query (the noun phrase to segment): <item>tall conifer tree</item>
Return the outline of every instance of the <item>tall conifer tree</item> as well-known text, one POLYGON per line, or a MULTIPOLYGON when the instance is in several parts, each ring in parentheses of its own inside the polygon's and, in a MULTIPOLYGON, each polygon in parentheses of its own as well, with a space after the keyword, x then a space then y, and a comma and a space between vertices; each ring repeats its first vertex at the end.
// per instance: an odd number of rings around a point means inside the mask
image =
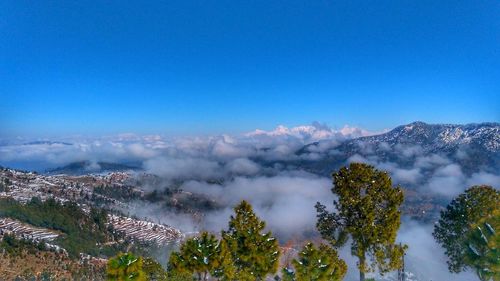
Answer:
POLYGON ((334 201, 336 213, 329 213, 323 205, 317 203, 318 218, 317 227, 324 238, 330 241, 333 246, 338 247, 344 244, 349 236, 352 240, 351 249, 352 254, 358 258, 358 265, 361 281, 365 280, 365 273, 378 269, 381 274, 401 267, 402 258, 406 246, 400 246, 395 243, 397 232, 400 226, 400 209, 404 196, 401 187, 393 187, 391 179, 387 173, 376 169, 372 166, 360 163, 352 163, 348 167, 344 167, 332 175, 333 179, 333 185, 332 192, 339 198, 334 201))
POLYGON ((276 273, 278 267, 280 251, 278 241, 273 237, 271 232, 264 233, 265 223, 256 216, 250 204, 245 201, 243 201, 235 207, 235 215, 230 217, 229 229, 222 233, 223 238, 227 243, 230 252, 235 266, 235 280, 246 281, 264 280, 267 275, 276 273))
POLYGON ((500 251, 498 247, 500 246, 500 192, 492 187, 483 185, 484 186, 474 186, 470 188, 453 200, 441 214, 440 219, 436 225, 433 234, 435 238, 443 247, 449 259, 447 261, 450 272, 460 273, 468 268, 473 269, 481 280, 500 280, 500 251))

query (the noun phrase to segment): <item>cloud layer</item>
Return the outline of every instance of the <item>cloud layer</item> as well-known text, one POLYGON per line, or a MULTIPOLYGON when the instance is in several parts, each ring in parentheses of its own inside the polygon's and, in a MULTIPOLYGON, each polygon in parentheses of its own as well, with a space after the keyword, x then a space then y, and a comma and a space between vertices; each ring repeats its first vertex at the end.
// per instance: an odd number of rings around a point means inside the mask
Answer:
POLYGON ((179 171, 176 167, 184 166, 188 167, 191 160, 195 162, 203 159, 212 162, 225 162, 240 159, 227 168, 237 170, 248 168, 256 170, 248 166, 252 163, 245 163, 243 159, 254 158, 262 158, 270 161, 289 160, 294 157, 292 153, 309 143, 324 140, 337 144, 347 139, 370 134, 368 131, 347 126, 339 130, 334 130, 318 123, 312 125, 289 128, 279 125, 275 130, 269 131, 257 130, 249 133, 237 136, 222 135, 218 136, 180 138, 167 138, 157 135, 140 136, 129 134, 97 138, 66 138, 59 141, 45 140, 41 141, 19 140, 2 140, 0 147, 0 165, 24 169, 33 169, 41 171, 79 161, 145 163, 145 169, 152 167, 155 172, 162 172, 154 169, 154 161, 162 161, 173 169, 172 175, 179 171), (172 162, 182 162, 177 164, 172 162))
MULTIPOLYGON (((395 184, 413 188, 418 194, 441 197, 446 202, 470 186, 478 183, 500 187, 500 175, 489 167, 471 172, 462 164, 476 157, 465 151, 459 150, 453 155, 437 152, 429 153, 423 146, 416 144, 371 143, 365 139, 352 140, 357 137, 371 135, 368 131, 346 126, 338 131, 317 123, 290 128, 280 126, 271 131, 258 130, 237 136, 224 135, 207 137, 167 138, 160 136, 137 136, 132 134, 90 139, 66 139, 61 142, 44 141, 32 142, 23 141, 5 142, 0 148, 0 165, 41 171, 79 161, 91 161, 90 170, 98 168, 96 162, 132 163, 163 179, 162 185, 149 186, 148 190, 165 188, 164 182, 181 182, 181 189, 215 198, 223 208, 205 213, 202 221, 195 221, 190 215, 168 213, 160 206, 138 202, 131 204, 127 211, 173 225, 185 231, 197 231, 202 229, 218 231, 226 227, 233 206, 243 199, 252 203, 257 214, 267 222, 268 228, 280 237, 281 241, 314 237, 316 220, 314 206, 317 200, 330 207, 334 198, 330 190, 331 180, 328 175, 332 170, 322 171, 314 168, 327 166, 329 170, 353 162, 365 162, 389 172, 395 184), (353 149, 348 150, 342 145, 351 139, 354 143, 353 149)), ((433 225, 425 225, 405 220, 398 239, 409 245, 408 264, 415 280, 471 280, 471 274, 450 275, 446 268, 445 257, 431 235, 433 225)), ((351 256, 348 249, 342 249, 342 255, 350 264, 349 278, 357 279, 355 261, 351 256)))

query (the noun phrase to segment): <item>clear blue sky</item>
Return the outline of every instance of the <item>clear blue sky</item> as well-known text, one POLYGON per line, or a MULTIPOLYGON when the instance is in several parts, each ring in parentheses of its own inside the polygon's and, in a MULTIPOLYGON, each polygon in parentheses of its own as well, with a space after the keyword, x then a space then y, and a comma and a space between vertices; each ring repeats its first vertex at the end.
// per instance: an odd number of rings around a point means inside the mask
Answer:
POLYGON ((372 129, 388 128, 416 120, 430 122, 462 123, 500 120, 500 4, 499 0, 443 1, 357 1, 353 0, 283 1, 203 1, 37 1, 5 0, 0 2, 0 136, 32 135, 109 134, 122 132, 191 134, 199 133, 240 132, 257 128, 269 129, 278 124, 294 125, 320 121, 335 127, 350 124, 372 129))

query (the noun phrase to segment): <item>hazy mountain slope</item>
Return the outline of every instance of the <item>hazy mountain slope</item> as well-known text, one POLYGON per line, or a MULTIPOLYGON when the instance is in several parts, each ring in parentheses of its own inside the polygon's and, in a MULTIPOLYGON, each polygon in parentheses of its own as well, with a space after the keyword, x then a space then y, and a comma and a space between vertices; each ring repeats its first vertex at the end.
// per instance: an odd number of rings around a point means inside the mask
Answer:
MULTIPOLYGON (((447 161, 460 165, 464 173, 469 175, 480 170, 485 170, 497 174, 500 166, 500 123, 489 123, 458 125, 440 124, 434 125, 421 122, 415 122, 410 124, 399 126, 384 134, 358 138, 346 141, 338 146, 319 152, 325 156, 317 161, 300 161, 298 165, 310 171, 321 174, 326 175, 344 164, 352 157, 361 157, 378 162, 392 162, 402 167, 413 168, 419 158, 426 157, 439 156, 447 161)), ((296 155, 303 156, 321 149, 322 141, 307 145, 298 151, 296 155)))

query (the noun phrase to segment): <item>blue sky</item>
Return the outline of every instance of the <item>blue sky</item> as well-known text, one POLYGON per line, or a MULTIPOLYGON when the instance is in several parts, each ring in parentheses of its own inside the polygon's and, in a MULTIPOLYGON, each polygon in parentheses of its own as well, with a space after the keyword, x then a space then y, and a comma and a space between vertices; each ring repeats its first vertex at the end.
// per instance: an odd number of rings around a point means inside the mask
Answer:
POLYGON ((290 126, 318 121, 337 128, 347 124, 378 130, 417 120, 435 123, 464 123, 500 120, 500 1, 485 1, 239 1, 33 1, 0 1, 0 137, 109 134, 125 132, 177 134, 238 133, 258 128, 269 129, 281 124, 290 126))

